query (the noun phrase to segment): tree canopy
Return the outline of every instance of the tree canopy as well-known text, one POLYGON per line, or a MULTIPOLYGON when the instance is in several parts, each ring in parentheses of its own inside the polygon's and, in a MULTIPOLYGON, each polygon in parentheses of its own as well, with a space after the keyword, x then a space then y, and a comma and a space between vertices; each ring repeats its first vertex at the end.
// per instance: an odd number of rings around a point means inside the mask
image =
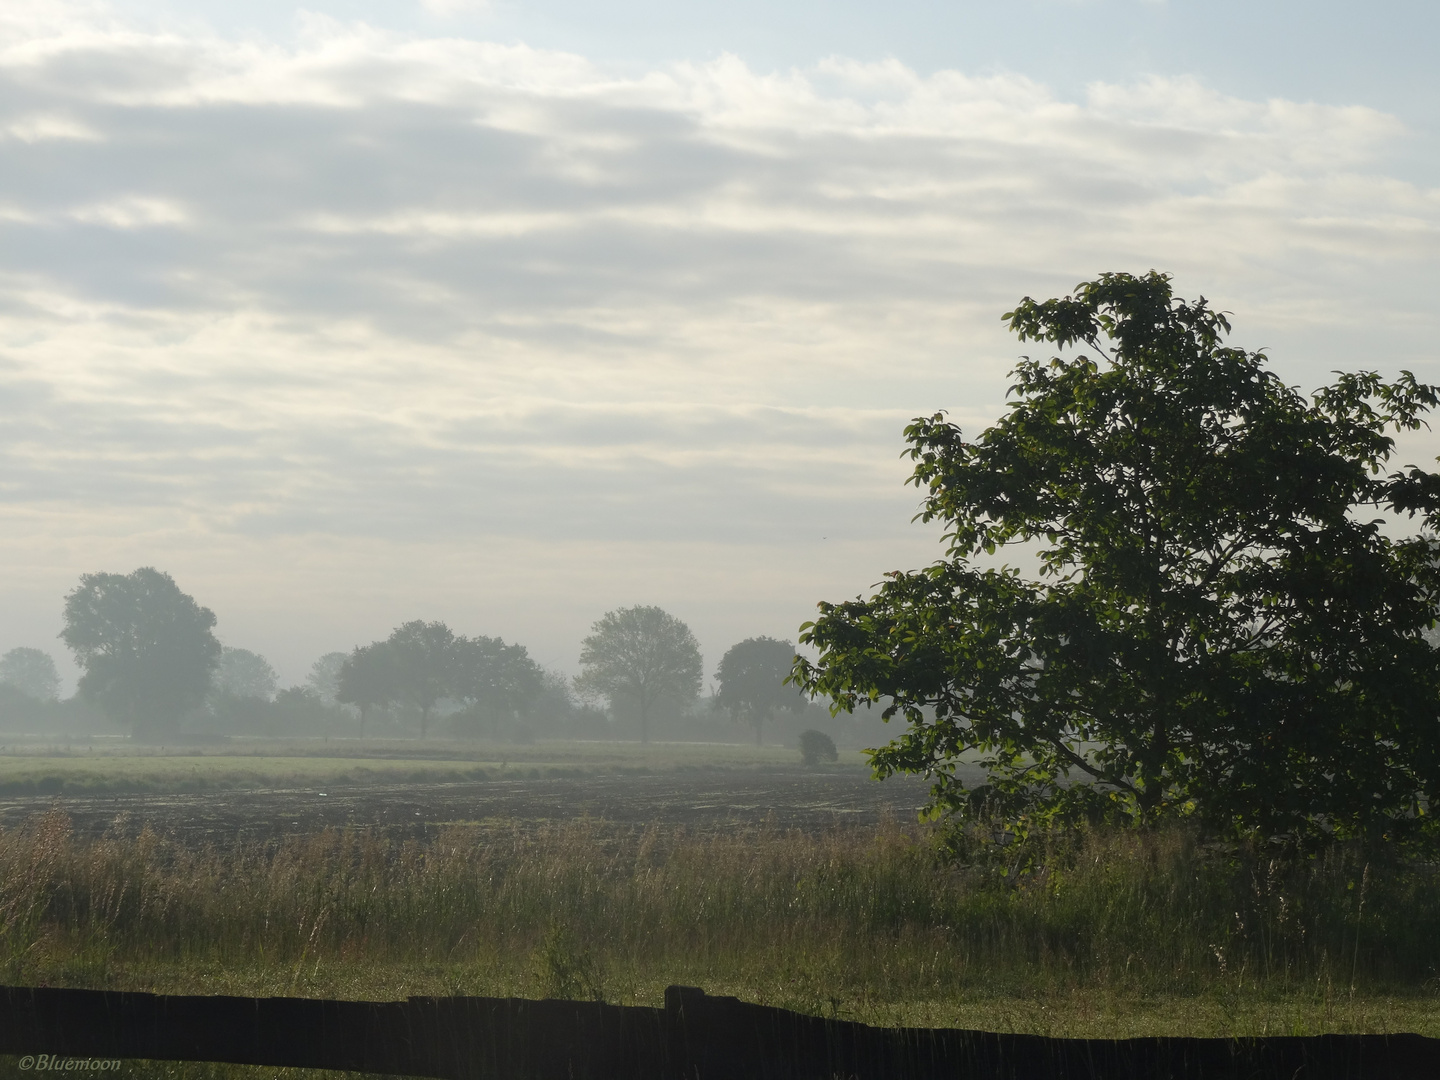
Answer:
POLYGON ((393 659, 390 671, 395 680, 393 699, 405 701, 419 712, 421 738, 427 735, 430 715, 435 704, 450 693, 455 680, 455 635, 444 622, 413 620, 395 629, 386 643, 393 659))
POLYGON ((0 683, 8 684, 38 701, 49 701, 57 698, 60 687, 60 678, 53 657, 43 650, 30 647, 17 647, 9 650, 0 659, 0 683))
POLYGON ((314 661, 306 678, 306 686, 326 705, 334 705, 339 688, 339 675, 347 657, 344 652, 331 652, 323 655, 314 661))
POLYGON ((506 643, 498 637, 459 637, 455 643, 451 695, 470 708, 495 718, 522 713, 541 693, 544 683, 543 671, 529 656, 525 646, 506 643))
POLYGON ((385 707, 398 699, 398 680, 394 671, 395 657, 387 642, 381 641, 364 646, 357 646, 342 664, 336 678, 335 700, 339 703, 355 706, 359 713, 359 729, 362 737, 371 712, 376 709, 385 707))
POLYGON ((1440 787, 1440 654, 1425 640, 1440 602, 1440 569, 1431 537, 1440 504, 1440 476, 1413 466, 1390 471, 1394 432, 1417 429, 1440 395, 1406 371, 1389 383, 1372 371, 1344 374, 1306 398, 1267 369, 1265 355, 1224 345, 1230 322, 1205 302, 1175 298, 1167 274, 1105 274, 1062 299, 1024 300, 1004 318, 1022 341, 1048 342, 1069 355, 1018 364, 1007 413, 972 442, 941 414, 915 420, 906 430, 915 483, 924 493, 920 520, 944 523, 949 555, 924 571, 889 573, 872 598, 822 605, 799 639, 820 650, 816 662, 797 661, 795 680, 842 711, 877 702, 907 729, 871 756, 877 773, 926 772, 936 812, 1000 811, 1018 825, 1087 816, 1134 824, 1189 817, 1215 830, 1304 839, 1408 834, 1428 826, 1440 787), (986 558, 1015 545, 1039 562, 1036 579, 986 558), (955 772, 962 757, 988 766, 989 782, 968 789, 955 772), (1393 523, 1418 517, 1423 529, 1395 539, 1393 523))
POLYGON ((608 697, 612 705, 632 706, 639 718, 642 741, 648 741, 650 722, 663 704, 681 704, 697 697, 702 683, 703 667, 698 641, 685 623, 657 606, 637 606, 609 611, 592 625, 592 633, 583 640, 580 660, 583 672, 574 680, 580 692, 608 697))
POLYGON ((222 648, 220 660, 212 679, 213 690, 237 698, 248 698, 268 701, 274 699, 278 685, 278 678, 274 669, 264 657, 250 650, 226 646, 222 648))
POLYGON ((79 586, 66 597, 62 638, 84 670, 78 692, 142 737, 162 737, 177 732, 182 715, 203 703, 222 650, 212 631, 216 615, 180 590, 170 575, 145 566, 129 574, 99 573, 82 575, 79 586))
POLYGON ((763 742, 763 724, 781 707, 797 713, 806 708, 807 700, 786 682, 795 660, 795 648, 790 642, 762 636, 741 641, 727 650, 715 675, 719 685, 714 701, 716 707, 728 710, 732 716, 754 727, 757 746, 763 742))
MULTIPOLYGON (((387 639, 357 648, 339 664, 335 677, 334 700, 360 708, 362 730, 371 710, 399 703, 411 705, 419 714, 422 738, 427 732, 432 711, 442 699, 449 699, 497 718, 523 712, 542 690, 542 673, 522 645, 507 645, 501 638, 457 636, 445 623, 414 620, 397 627, 387 639)), ((318 660, 311 681, 316 683, 322 665, 334 662, 328 657, 318 660)))

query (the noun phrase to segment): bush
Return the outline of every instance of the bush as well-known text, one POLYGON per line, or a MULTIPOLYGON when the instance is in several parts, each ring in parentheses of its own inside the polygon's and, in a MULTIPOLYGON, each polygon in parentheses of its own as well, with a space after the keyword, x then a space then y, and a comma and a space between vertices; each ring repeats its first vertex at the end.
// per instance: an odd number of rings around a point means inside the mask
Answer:
POLYGON ((805 766, 816 766, 822 761, 834 762, 838 760, 838 753, 834 742, 829 735, 814 729, 808 729, 799 735, 799 747, 805 766))

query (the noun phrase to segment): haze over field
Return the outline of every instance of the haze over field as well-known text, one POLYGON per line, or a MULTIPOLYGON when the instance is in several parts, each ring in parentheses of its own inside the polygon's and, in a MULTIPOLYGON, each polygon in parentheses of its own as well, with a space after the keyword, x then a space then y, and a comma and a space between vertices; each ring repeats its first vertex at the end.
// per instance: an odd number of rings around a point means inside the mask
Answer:
MULTIPOLYGON (((1006 5, 860 5, 475 4, 453 1, 249 5, 134 3, 26 3, 0 14, 0 648, 58 644, 62 598, 85 572, 157 565, 218 616, 220 639, 270 657, 285 683, 300 681, 316 655, 374 639, 417 617, 527 644, 536 660, 573 671, 589 624, 619 605, 660 604, 695 629, 711 672, 727 645, 755 634, 791 639, 816 602, 862 592, 884 571, 936 558, 936 533, 915 525, 900 432, 909 417, 944 407, 970 431, 998 415, 1017 347, 999 321, 1021 295, 1054 296, 1103 270, 1171 270, 1181 296, 1203 294, 1235 314, 1236 344, 1270 349, 1276 371, 1305 390, 1362 366, 1438 381, 1440 97, 1422 51, 1440 32, 1432 4, 1267 5, 1045 0, 1006 5)), ((1429 433, 1406 446, 1425 465, 1440 449, 1429 433)))

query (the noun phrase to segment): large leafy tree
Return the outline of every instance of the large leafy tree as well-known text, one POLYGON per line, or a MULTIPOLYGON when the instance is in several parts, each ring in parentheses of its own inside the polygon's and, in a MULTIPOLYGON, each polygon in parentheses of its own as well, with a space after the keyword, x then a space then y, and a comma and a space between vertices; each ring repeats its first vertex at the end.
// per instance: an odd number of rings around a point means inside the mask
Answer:
POLYGON ((431 712, 440 699, 450 695, 454 679, 456 635, 444 622, 413 620, 395 628, 386 643, 393 659, 392 673, 395 678, 396 698, 413 706, 419 713, 421 738, 427 735, 431 712))
POLYGON ((583 640, 581 656, 582 673, 574 681, 579 692, 607 697, 613 705, 633 707, 640 721, 642 743, 648 740, 650 722, 662 706, 683 704, 699 694, 704 668, 698 643, 686 623, 658 607, 639 605, 609 612, 592 625, 592 633, 583 640))
POLYGON ((800 636, 820 657, 796 662, 796 681, 840 710, 877 702, 907 725, 903 734, 871 755, 877 774, 927 773, 936 811, 999 810, 1021 825, 1082 815, 1135 823, 1190 816, 1217 830, 1314 840, 1345 835, 1392 836, 1425 826, 1440 794, 1440 657, 1425 639, 1440 601, 1440 567, 1426 535, 1397 538, 1384 520, 1437 523, 1440 477, 1412 466, 1390 471, 1394 431, 1416 429, 1440 397, 1406 371, 1391 383, 1370 372, 1346 374, 1306 398, 1267 369, 1264 354, 1225 346, 1226 316, 1173 296, 1167 274, 1107 274, 1062 299, 1022 302, 1004 318, 1022 340, 1049 342, 1068 355, 1017 366, 1009 411, 972 441, 939 413, 907 427, 915 482, 925 493, 920 519, 945 523, 949 558, 919 572, 891 573, 871 598, 825 605, 800 636), (1039 559, 1036 580, 984 558, 1012 545, 1039 559), (988 766, 989 783, 967 789, 955 772, 962 757, 988 766))
POLYGON ((388 642, 380 641, 364 646, 357 646, 340 666, 336 678, 335 702, 355 706, 359 713, 359 734, 363 738, 367 722, 373 710, 386 708, 398 699, 399 690, 396 658, 388 642))
POLYGON ((494 723, 502 718, 511 719, 524 712, 539 695, 543 686, 543 671, 529 656, 523 645, 505 643, 502 639, 484 636, 469 637, 461 636, 453 644, 449 695, 462 702, 494 723))
POLYGON ((97 703, 111 717, 130 726, 137 736, 159 738, 177 732, 182 715, 203 703, 222 650, 212 631, 217 617, 180 589, 169 575, 146 566, 127 575, 108 573, 86 574, 66 599, 61 637, 84 670, 78 686, 81 696, 97 703))
POLYGON ((806 707, 806 699, 791 686, 786 685, 796 654, 791 642, 766 637, 746 639, 732 646, 725 654, 716 673, 718 688, 714 701, 716 707, 728 710, 732 716, 754 727, 757 746, 763 742, 763 725, 781 708, 799 713, 806 707))

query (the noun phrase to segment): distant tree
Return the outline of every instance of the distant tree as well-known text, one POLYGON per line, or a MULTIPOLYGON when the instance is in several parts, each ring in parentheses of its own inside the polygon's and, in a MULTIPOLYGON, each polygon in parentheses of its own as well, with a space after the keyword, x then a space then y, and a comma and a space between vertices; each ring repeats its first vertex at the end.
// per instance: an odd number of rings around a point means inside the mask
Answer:
POLYGON ((790 642, 767 637, 747 639, 731 647, 723 657, 716 676, 719 686, 714 698, 714 707, 728 710, 732 717, 753 726, 757 745, 762 745, 764 724, 782 707, 797 714, 805 710, 806 698, 786 683, 796 658, 794 646, 790 642))
POLYGON ((80 695, 97 703, 112 718, 129 725, 136 736, 161 737, 177 732, 182 715, 203 703, 222 650, 212 631, 217 619, 212 612, 181 591, 169 575, 146 566, 127 575, 107 573, 86 574, 66 599, 61 637, 84 670, 79 685, 80 695))
POLYGON ((455 639, 451 649, 451 664, 448 696, 454 697, 478 715, 483 714, 492 723, 524 713, 541 692, 543 684, 542 670, 529 656, 523 645, 507 645, 502 639, 482 636, 471 638, 461 636, 455 639))
POLYGON ((223 647, 219 663, 211 682, 215 691, 237 698, 251 698, 269 702, 275 696, 278 680, 273 668, 263 656, 242 648, 223 647))
POLYGON ((1006 815, 1015 829, 1088 818, 1139 826, 1180 817, 1217 832, 1318 843, 1341 836, 1385 840, 1433 829, 1440 780, 1440 657, 1425 639, 1440 603, 1440 574, 1430 533, 1440 524, 1440 476, 1411 465, 1392 472, 1393 432, 1420 429, 1440 394, 1405 371, 1392 383, 1373 372, 1344 373, 1306 397, 1268 370, 1265 355, 1224 345, 1229 320, 1206 304, 1174 298, 1167 274, 1106 274, 1061 299, 1023 301, 1004 318, 1020 338, 1077 351, 1046 361, 1026 359, 1012 373, 1012 403, 997 423, 970 440, 941 414, 915 420, 906 431, 925 520, 944 524, 949 557, 921 571, 890 573, 873 598, 822 605, 800 640, 820 650, 817 662, 796 661, 795 680, 839 711, 883 702, 885 718, 903 718, 905 733, 870 755, 877 774, 921 773, 931 778, 934 810, 1006 815), (1038 580, 987 559, 1008 545, 1020 545, 1039 562, 1038 580), (987 783, 968 789, 956 766, 963 758, 986 767, 987 783), (1425 528, 1409 538, 1381 525, 1419 514, 1425 528))
POLYGON ((386 643, 393 658, 396 695, 398 699, 411 705, 419 711, 421 738, 427 735, 431 711, 440 699, 451 695, 455 672, 455 635, 444 622, 426 622, 415 620, 406 623, 394 630, 386 643))
POLYGON ((335 703, 339 687, 339 674, 348 656, 342 652, 332 652, 323 655, 313 663, 306 680, 308 688, 314 691, 324 704, 331 705, 335 703))
POLYGON ((328 735, 334 733, 338 725, 352 720, 349 711, 334 703, 324 701, 318 692, 308 685, 295 685, 278 691, 269 710, 271 721, 278 730, 328 735))
POLYGON ((326 706, 318 693, 308 686, 292 685, 277 692, 275 696, 275 704, 282 707, 289 712, 306 712, 310 711, 323 712, 326 706))
POLYGON ((48 701, 58 698, 60 678, 53 659, 48 653, 36 648, 18 647, 10 650, 0 658, 0 683, 7 683, 38 701, 48 701))
POLYGON ((657 709, 665 703, 683 704, 699 694, 703 670, 700 648, 692 632, 684 622, 655 606, 638 606, 610 611, 592 626, 592 633, 583 640, 580 660, 583 670, 574 682, 581 694, 606 696, 613 706, 622 701, 633 706, 639 715, 642 742, 648 741, 649 724, 657 709))
POLYGON ((355 706, 359 712, 359 734, 363 738, 366 724, 373 710, 387 707, 395 702, 399 691, 395 657, 389 643, 381 641, 355 648, 342 664, 337 677, 336 702, 355 706))
POLYGON ((39 732, 51 729, 59 716, 57 703, 42 701, 25 692, 13 683, 0 681, 0 731, 13 732, 39 732))
POLYGON ((838 760, 838 751, 830 735, 815 729, 808 729, 799 736, 798 744, 805 766, 816 766, 822 761, 834 762, 838 760))
POLYGON ((550 730, 558 731, 569 723, 576 709, 576 702, 572 691, 571 680, 565 673, 547 668, 540 668, 540 687, 530 707, 530 716, 550 730))
POLYGON ((527 705, 524 715, 526 729, 538 737, 557 736, 589 740, 613 738, 613 725, 603 709, 581 703, 577 698, 571 677, 562 671, 541 668, 541 685, 536 697, 527 705))

